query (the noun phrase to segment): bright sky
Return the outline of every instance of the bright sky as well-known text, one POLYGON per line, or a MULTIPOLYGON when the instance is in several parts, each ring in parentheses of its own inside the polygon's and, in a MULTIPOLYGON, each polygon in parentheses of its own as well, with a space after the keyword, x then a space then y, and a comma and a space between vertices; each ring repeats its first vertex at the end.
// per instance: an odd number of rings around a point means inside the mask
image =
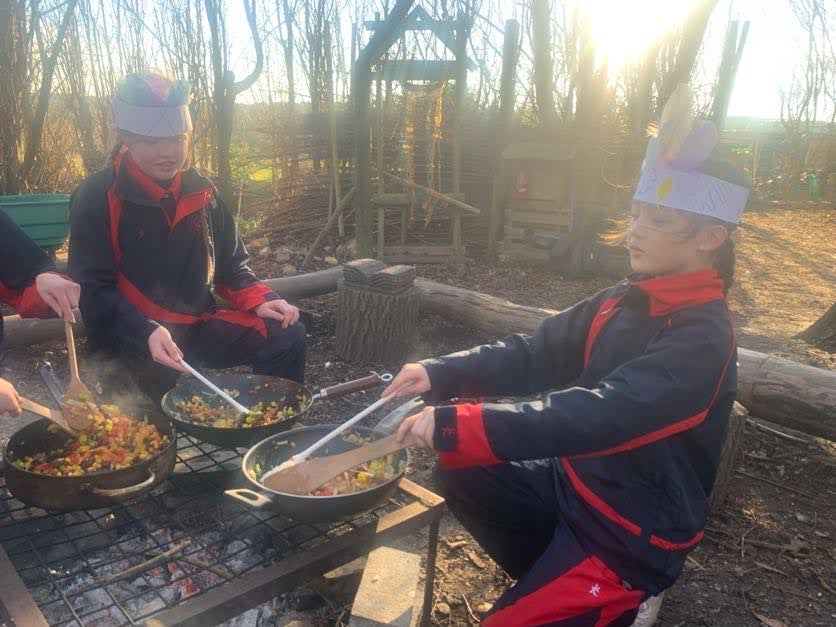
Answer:
MULTIPOLYGON (((702 75, 696 76, 696 83, 711 84, 718 68, 728 17, 751 22, 747 41, 737 76, 729 108, 729 116, 747 116, 777 119, 780 114, 780 89, 789 86, 795 66, 803 62, 805 51, 804 35, 790 7, 789 0, 719 0, 711 19, 699 64, 702 75)), ((590 16, 599 54, 609 56, 611 69, 640 55, 653 37, 681 22, 695 0, 573 0, 580 3, 590 16)), ((242 63, 242 73, 251 68, 251 45, 245 23, 235 25, 237 11, 230 14, 233 32, 240 29, 244 36, 232 39, 245 42, 246 51, 233 52, 234 65, 242 63)), ((508 0, 502 3, 502 15, 492 17, 500 27, 505 19, 518 16, 520 2, 508 0)), ((300 92, 305 89, 303 85, 297 85, 300 92)), ((343 24, 344 32, 351 26, 343 24)), ((271 62, 278 64, 278 58, 271 62)))
MULTIPOLYGON (((800 43, 802 34, 787 0, 720 0, 713 13, 704 45, 703 71, 716 73, 729 15, 737 19, 751 22, 747 41, 737 76, 728 115, 779 118, 780 102, 779 90, 790 83, 794 65, 802 61, 804 48, 800 43)), ((589 13, 599 52, 609 58, 612 67, 641 55, 651 39, 683 20, 694 0, 581 0, 582 7, 589 13)), ((708 74, 701 80, 709 80, 708 74)))

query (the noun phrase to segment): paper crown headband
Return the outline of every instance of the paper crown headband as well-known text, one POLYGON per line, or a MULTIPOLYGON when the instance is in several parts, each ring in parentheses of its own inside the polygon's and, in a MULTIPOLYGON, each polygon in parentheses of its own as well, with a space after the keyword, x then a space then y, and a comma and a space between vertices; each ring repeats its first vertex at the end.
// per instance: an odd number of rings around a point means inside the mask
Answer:
POLYGON ((659 125, 651 129, 652 137, 648 144, 640 178, 633 199, 640 201, 713 217, 725 222, 739 224, 749 194, 748 188, 702 173, 698 169, 714 150, 718 140, 717 127, 710 121, 694 121, 692 95, 687 85, 681 84, 676 89, 664 107, 659 125))
POLYGON ((119 80, 112 104, 115 125, 117 129, 139 135, 153 137, 167 137, 178 136, 193 130, 188 104, 190 93, 190 84, 186 81, 180 80, 172 81, 158 74, 129 74, 119 80))

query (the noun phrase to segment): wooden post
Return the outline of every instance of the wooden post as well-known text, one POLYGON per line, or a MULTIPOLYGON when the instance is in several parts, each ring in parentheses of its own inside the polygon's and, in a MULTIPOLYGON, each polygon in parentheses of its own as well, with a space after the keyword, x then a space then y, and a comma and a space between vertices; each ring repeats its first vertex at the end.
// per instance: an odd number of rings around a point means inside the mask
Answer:
MULTIPOLYGON (((338 141, 336 119, 336 109, 334 87, 334 78, 332 52, 331 28, 330 21, 325 21, 324 29, 325 45, 326 85, 329 113, 329 130, 331 149, 331 169, 334 204, 338 203, 342 196, 341 189, 338 141)), ((340 238, 345 236, 343 215, 338 216, 338 231, 340 238)))
MULTIPOLYGON (((452 166, 453 184, 453 193, 461 193, 462 146, 464 110, 467 91, 467 45, 470 29, 470 20, 461 12, 457 20, 455 47, 455 76, 453 142, 453 162, 452 166)), ((462 242, 462 211, 456 207, 453 211, 452 240, 454 251, 454 263, 461 264, 464 260, 464 250, 462 242)))
POLYGON ((354 131, 356 163, 355 180, 356 193, 355 198, 355 211, 357 250, 359 256, 364 257, 370 256, 372 247, 371 234, 371 172, 370 137, 371 126, 370 119, 370 100, 371 66, 397 37, 397 29, 406 17, 415 0, 398 0, 385 22, 374 34, 368 44, 360 53, 352 68, 352 92, 355 114, 354 131))
MULTIPOLYGON (((378 178, 377 189, 377 194, 383 194, 385 190, 384 178, 380 173, 384 171, 384 157, 383 152, 384 148, 383 135, 383 101, 382 80, 376 80, 376 103, 377 107, 376 134, 376 158, 378 178)), ((379 259, 383 257, 385 245, 385 207, 379 206, 377 210, 378 218, 377 246, 376 257, 379 259)), ((379 19, 379 14, 376 14, 376 19, 379 19)))
POLYGON ((489 251, 492 255, 496 253, 497 241, 501 236, 506 180, 504 164, 501 154, 507 140, 507 135, 514 109, 514 100, 515 74, 517 59, 517 47, 519 35, 519 23, 514 18, 506 21, 505 27, 503 51, 503 63, 501 76, 500 97, 500 105, 498 125, 497 142, 495 148, 495 156, 493 189, 489 220, 489 251))
POLYGON ((355 155, 356 161, 355 184, 356 189, 355 200, 355 222, 357 251, 358 257, 371 257, 370 224, 371 198, 371 173, 369 131, 370 133, 369 96, 370 68, 359 58, 355 63, 352 73, 352 89, 355 112, 355 155))

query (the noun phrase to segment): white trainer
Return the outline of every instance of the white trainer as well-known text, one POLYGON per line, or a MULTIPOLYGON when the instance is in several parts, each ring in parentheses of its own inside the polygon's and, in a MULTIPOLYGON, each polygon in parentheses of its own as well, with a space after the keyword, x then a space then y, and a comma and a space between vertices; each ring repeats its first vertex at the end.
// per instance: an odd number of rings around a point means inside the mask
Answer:
POLYGON ((649 598, 640 604, 637 616, 631 627, 649 627, 655 624, 661 609, 662 603, 664 598, 665 592, 663 592, 658 595, 649 598))

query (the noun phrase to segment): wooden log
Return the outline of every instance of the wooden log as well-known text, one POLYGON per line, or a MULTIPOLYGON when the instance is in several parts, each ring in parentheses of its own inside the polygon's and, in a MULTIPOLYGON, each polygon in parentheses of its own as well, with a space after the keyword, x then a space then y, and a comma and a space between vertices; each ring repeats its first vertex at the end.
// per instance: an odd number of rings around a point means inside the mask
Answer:
POLYGON ((338 291, 338 314, 335 347, 338 355, 346 361, 380 361, 391 363, 403 361, 412 346, 418 313, 418 293, 413 287, 399 294, 387 294, 348 285, 341 282, 338 291))
MULTIPOLYGON (((836 372, 817 368, 746 349, 738 348, 738 400, 753 415, 810 434, 836 441, 836 372)), ((544 318, 557 312, 553 310, 519 305, 504 299, 423 279, 416 279, 416 285, 421 295, 421 311, 454 319, 497 337, 517 332, 531 333, 544 318)))
POLYGON ((748 412, 740 403, 735 402, 729 417, 729 424, 714 485, 709 498, 709 510, 713 513, 718 512, 724 505, 730 493, 735 473, 735 469, 739 458, 748 412))
MULTIPOLYGON (((342 265, 316 272, 267 280, 263 282, 283 297, 295 300, 318 296, 336 291, 338 282, 343 277, 342 265)), ((21 319, 18 315, 4 317, 4 348, 15 348, 34 345, 41 343, 59 340, 64 337, 64 323, 58 319, 21 319)), ((76 326, 76 335, 80 336, 86 334, 80 314, 76 309, 75 316, 79 322, 76 326)))

